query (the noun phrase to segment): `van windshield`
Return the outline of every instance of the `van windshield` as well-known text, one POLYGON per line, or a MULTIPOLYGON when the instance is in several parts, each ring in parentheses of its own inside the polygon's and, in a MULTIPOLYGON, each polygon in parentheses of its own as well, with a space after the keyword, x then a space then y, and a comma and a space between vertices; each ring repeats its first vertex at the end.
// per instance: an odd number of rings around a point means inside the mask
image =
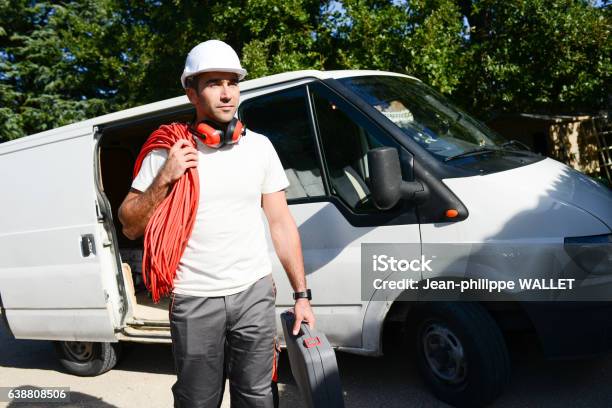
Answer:
POLYGON ((382 76, 363 76, 337 79, 353 91, 404 131, 407 135, 418 143, 439 160, 448 161, 469 156, 474 158, 478 156, 487 156, 481 153, 491 152, 509 154, 529 154, 528 152, 515 146, 507 140, 450 103, 440 94, 417 80, 405 77, 382 76))

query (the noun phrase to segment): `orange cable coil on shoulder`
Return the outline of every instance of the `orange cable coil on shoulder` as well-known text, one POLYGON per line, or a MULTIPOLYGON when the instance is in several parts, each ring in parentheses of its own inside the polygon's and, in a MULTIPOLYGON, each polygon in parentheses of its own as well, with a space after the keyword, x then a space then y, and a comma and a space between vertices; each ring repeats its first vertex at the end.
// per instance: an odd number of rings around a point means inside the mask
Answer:
MULTIPOLYGON (((144 245, 142 263, 142 275, 145 286, 151 292, 154 303, 158 303, 162 296, 170 296, 174 287, 173 281, 181 258, 193 229, 199 200, 199 175, 196 167, 191 167, 174 184, 170 193, 157 207, 147 224, 144 235, 144 245)), ((145 156, 154 149, 170 149, 179 139, 186 139, 197 149, 196 142, 186 126, 178 123, 173 123, 169 125, 163 125, 152 133, 143 146, 136 160, 133 175, 134 180, 140 170, 145 156)))

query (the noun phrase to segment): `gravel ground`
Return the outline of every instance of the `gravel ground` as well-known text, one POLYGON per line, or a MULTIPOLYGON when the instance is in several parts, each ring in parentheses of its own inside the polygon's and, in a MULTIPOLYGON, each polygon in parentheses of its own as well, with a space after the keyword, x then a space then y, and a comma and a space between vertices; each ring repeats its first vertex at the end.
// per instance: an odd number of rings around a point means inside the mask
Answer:
MULTIPOLYGON (((172 407, 171 387, 175 380, 171 345, 142 344, 130 343, 120 363, 112 370, 98 377, 84 378, 66 374, 56 358, 50 341, 13 340, 1 324, 0 327, 0 386, 8 387, 31 386, 41 388, 55 386, 70 387, 72 402, 61 407, 172 407)), ((528 338, 510 339, 510 345, 513 369, 512 382, 502 397, 495 403, 493 407, 612 407, 612 355, 608 354, 595 359, 574 361, 546 361, 528 338)), ((409 356, 396 349, 383 358, 371 358, 338 353, 338 361, 344 387, 346 406, 363 408, 384 407, 449 407, 434 398, 424 386, 409 356)), ((280 361, 279 386, 282 407, 303 407, 290 371, 286 354, 282 352, 280 361)), ((0 406, 33 407, 43 405, 9 404, 0 402, 0 406)), ((223 407, 230 407, 227 387, 223 407)))

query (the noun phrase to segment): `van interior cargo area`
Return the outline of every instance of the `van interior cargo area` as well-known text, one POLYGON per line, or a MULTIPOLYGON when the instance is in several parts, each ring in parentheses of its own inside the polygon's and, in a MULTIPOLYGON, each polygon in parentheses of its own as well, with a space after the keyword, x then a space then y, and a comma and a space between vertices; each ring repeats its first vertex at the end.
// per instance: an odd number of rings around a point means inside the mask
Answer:
POLYGON ((136 159, 144 143, 151 133, 162 124, 177 121, 189 121, 193 116, 193 110, 188 108, 176 113, 157 116, 151 119, 134 121, 124 124, 110 126, 106 128, 102 127, 98 153, 101 189, 110 204, 117 240, 116 244, 121 258, 123 277, 126 293, 133 307, 133 313, 132 320, 154 323, 168 323, 169 296, 163 298, 155 305, 143 282, 142 272, 143 237, 132 241, 123 234, 121 222, 118 217, 118 209, 131 188, 133 170, 136 159))

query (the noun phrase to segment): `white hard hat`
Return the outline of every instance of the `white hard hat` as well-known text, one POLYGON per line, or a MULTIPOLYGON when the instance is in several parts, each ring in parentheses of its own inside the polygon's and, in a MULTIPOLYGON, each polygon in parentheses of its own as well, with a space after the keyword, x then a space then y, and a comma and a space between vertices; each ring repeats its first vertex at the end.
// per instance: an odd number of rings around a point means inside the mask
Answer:
POLYGON ((184 71, 181 76, 181 81, 183 88, 187 88, 185 81, 187 77, 204 72, 214 71, 231 72, 238 74, 240 81, 246 76, 247 72, 241 65, 238 56, 232 47, 224 42, 219 40, 208 40, 197 45, 190 51, 186 59, 184 71))

